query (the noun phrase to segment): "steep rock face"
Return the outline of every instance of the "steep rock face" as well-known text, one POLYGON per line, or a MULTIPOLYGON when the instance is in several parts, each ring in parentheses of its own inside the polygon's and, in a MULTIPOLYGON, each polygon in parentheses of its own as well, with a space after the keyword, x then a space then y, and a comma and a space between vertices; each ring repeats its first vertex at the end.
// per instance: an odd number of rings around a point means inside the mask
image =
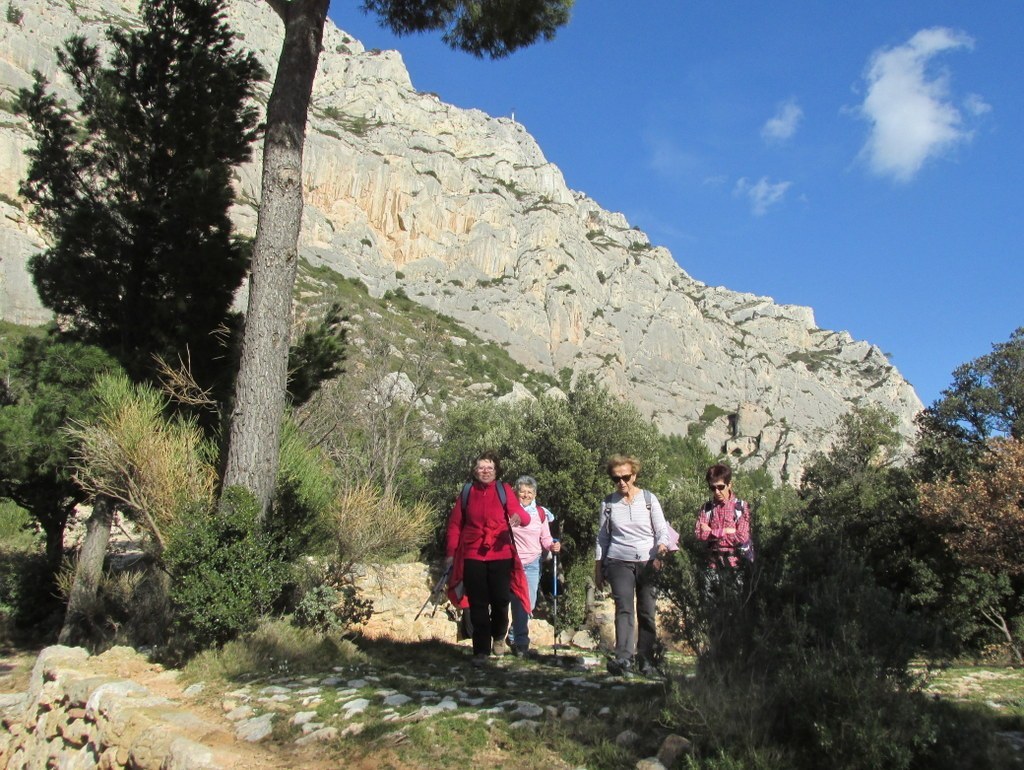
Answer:
MULTIPOLYGON (((876 346, 816 327, 812 310, 703 284, 687 275, 664 248, 651 245, 646 235, 580 192, 572 191, 524 128, 512 120, 443 104, 435 95, 416 92, 398 53, 371 51, 329 23, 310 118, 304 170, 306 199, 301 248, 308 261, 363 280, 375 295, 401 287, 410 298, 456 318, 482 336, 500 342, 520 363, 549 372, 592 372, 613 391, 631 398, 667 432, 684 432, 698 422, 712 451, 728 453, 739 465, 766 466, 774 476, 797 479, 810 452, 828 446, 836 419, 858 402, 876 402, 895 412, 906 435, 921 404, 911 387, 876 346)), ((0 109, 37 68, 70 100, 67 82, 55 73, 53 48, 74 31, 98 39, 106 24, 132 22, 134 4, 107 0, 80 0, 73 4, 42 0, 18 0, 22 23, 0 24, 0 109)), ((0 300, 4 319, 30 323, 46 319, 25 272, 25 262, 45 241, 28 221, 16 194, 30 140, 21 118, 5 114, 0 129, 0 300)), ((282 34, 278 19, 261 0, 235 0, 231 22, 272 73, 282 34)), ((258 160, 239 171, 235 219, 242 233, 254 230, 260 178, 258 160)))

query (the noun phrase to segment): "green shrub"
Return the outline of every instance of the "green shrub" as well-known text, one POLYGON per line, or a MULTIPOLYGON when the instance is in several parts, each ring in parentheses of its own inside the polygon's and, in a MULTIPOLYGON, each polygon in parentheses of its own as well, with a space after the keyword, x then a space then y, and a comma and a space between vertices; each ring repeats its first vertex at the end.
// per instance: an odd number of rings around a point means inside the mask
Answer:
POLYGON ((587 607, 586 603, 588 586, 592 583, 593 562, 592 558, 582 558, 570 564, 565 573, 564 583, 566 591, 558 596, 558 613, 554 623, 557 632, 580 628, 585 625, 587 607))
POLYGON ((22 548, 0 547, 0 622, 4 638, 31 641, 55 637, 63 615, 63 605, 58 598, 53 578, 53 572, 42 547, 22 548))
POLYGON ((251 493, 241 488, 228 488, 224 493, 219 510, 198 510, 174 530, 164 554, 165 562, 172 579, 170 594, 174 614, 175 646, 186 653, 224 642, 254 627, 279 597, 289 572, 288 566, 282 559, 279 544, 258 522, 259 507, 251 493))
POLYGON ((310 629, 317 633, 324 634, 340 630, 341 622, 336 610, 340 594, 332 587, 327 585, 318 585, 309 589, 297 603, 293 617, 293 621, 297 627, 310 629))
POLYGON ((694 767, 773 766, 765 759, 775 755, 778 767, 839 769, 996 767, 994 750, 975 747, 985 744, 980 727, 961 722, 921 692, 918 680, 909 673, 909 663, 928 627, 902 609, 889 591, 877 585, 865 563, 827 526, 801 527, 795 524, 763 541, 758 566, 741 580, 725 581, 713 589, 699 590, 692 609, 705 634, 695 679, 685 698, 671 706, 679 730, 698 736, 698 756, 720 758, 690 765, 694 767))
POLYGON ((279 469, 273 503, 265 524, 270 537, 280 546, 284 560, 292 561, 301 555, 326 552, 334 543, 330 519, 337 493, 333 467, 322 451, 313 447, 291 419, 283 423, 279 469))
POLYGON ((319 634, 339 634, 347 631, 353 626, 364 623, 372 613, 373 601, 359 597, 357 589, 351 584, 344 585, 340 590, 326 584, 322 584, 309 589, 298 603, 292 620, 299 628, 307 628, 319 634))

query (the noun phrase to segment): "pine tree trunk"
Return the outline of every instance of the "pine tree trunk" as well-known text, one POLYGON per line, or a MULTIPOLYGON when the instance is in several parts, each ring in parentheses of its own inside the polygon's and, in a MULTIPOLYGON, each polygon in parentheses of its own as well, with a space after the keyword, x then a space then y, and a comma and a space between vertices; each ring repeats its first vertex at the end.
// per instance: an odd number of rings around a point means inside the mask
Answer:
POLYGON ((88 636, 85 626, 88 616, 86 610, 95 600, 108 544, 113 520, 114 507, 109 499, 101 496, 95 500, 92 513, 86 525, 86 533, 80 552, 63 624, 57 641, 63 645, 76 644, 88 636))
POLYGON ((262 191, 252 261, 243 345, 231 416, 224 488, 238 484, 252 491, 264 512, 270 503, 278 470, 281 427, 285 404, 292 312, 292 296, 298 261, 298 242, 303 207, 302 188, 302 160, 308 109, 319 56, 329 0, 268 0, 285 22, 285 33, 278 67, 268 105, 263 157, 262 191))

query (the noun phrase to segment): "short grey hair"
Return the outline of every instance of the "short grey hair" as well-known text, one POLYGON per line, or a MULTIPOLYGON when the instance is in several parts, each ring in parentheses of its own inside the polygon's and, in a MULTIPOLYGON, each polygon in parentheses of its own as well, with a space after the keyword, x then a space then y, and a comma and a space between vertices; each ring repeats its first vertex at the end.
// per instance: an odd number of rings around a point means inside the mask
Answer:
POLYGON ((515 488, 517 491, 522 486, 526 486, 532 488, 536 493, 537 489, 537 482, 532 476, 524 475, 518 478, 515 483, 515 488))

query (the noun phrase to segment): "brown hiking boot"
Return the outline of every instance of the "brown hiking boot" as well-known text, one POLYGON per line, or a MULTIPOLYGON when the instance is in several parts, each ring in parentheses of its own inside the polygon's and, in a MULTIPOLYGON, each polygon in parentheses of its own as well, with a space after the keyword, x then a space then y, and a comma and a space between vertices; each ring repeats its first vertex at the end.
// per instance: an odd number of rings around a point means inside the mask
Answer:
POLYGON ((509 647, 504 639, 494 640, 492 647, 492 654, 496 656, 503 656, 509 654, 509 647))

